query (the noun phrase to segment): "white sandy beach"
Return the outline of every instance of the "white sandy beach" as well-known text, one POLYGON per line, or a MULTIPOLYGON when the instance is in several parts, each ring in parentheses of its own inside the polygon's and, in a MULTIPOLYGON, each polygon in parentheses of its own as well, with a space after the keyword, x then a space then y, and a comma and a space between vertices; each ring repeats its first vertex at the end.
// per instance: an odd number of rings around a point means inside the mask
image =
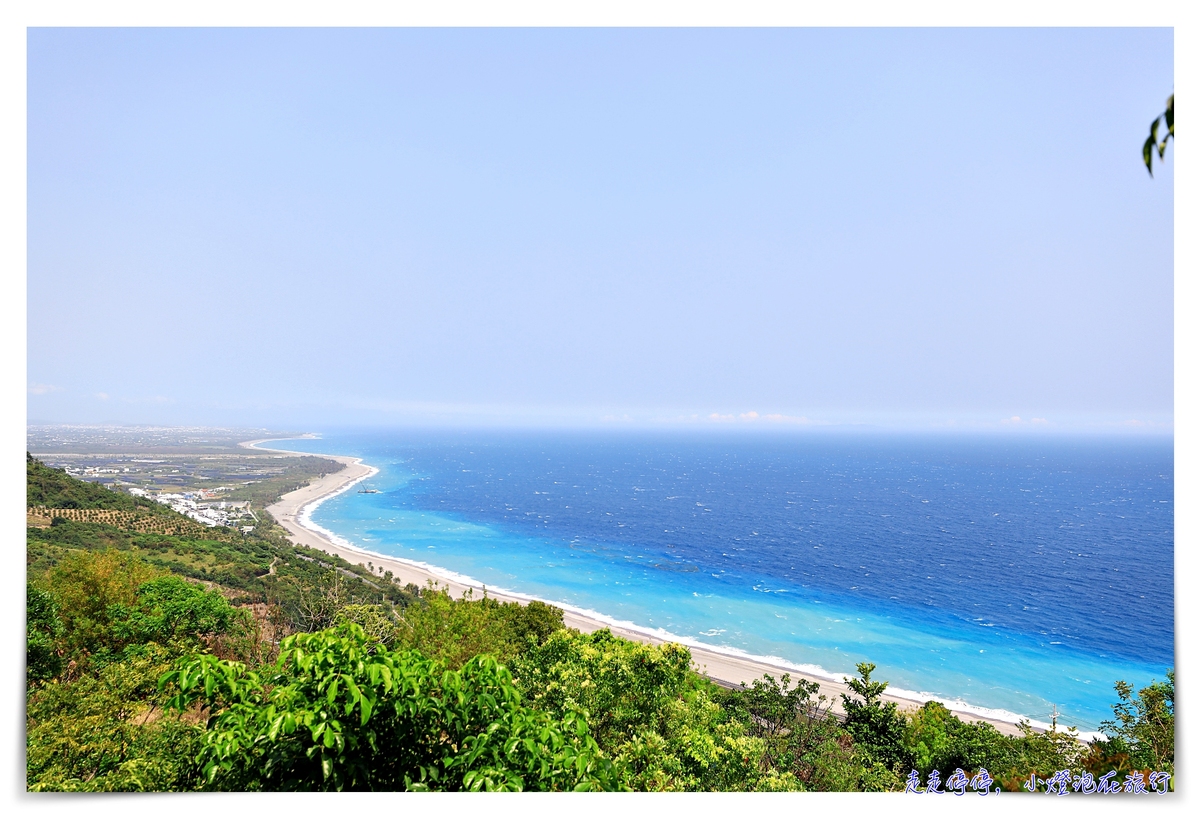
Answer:
MULTIPOLYGON (((287 494, 267 510, 289 533, 296 543, 337 555, 351 563, 365 565, 368 561, 378 568, 391 571, 402 584, 410 582, 423 587, 431 581, 458 597, 470 588, 477 598, 485 587, 450 579, 403 560, 339 544, 302 523, 302 515, 306 507, 375 474, 377 470, 353 457, 321 454, 320 456, 346 464, 345 469, 313 481, 310 485, 287 494)), ((746 685, 768 673, 777 677, 784 673, 818 682, 822 693, 836 703, 841 701, 838 695, 849 690, 843 682, 798 672, 794 669, 753 658, 737 656, 689 643, 695 669, 719 683, 727 685, 746 685)), ((620 627, 569 609, 564 609, 564 623, 585 633, 605 628, 625 638, 655 644, 667 641, 649 634, 620 627)), ((952 708, 952 712, 964 720, 988 722, 1002 732, 1011 735, 1020 735, 1015 723, 952 708)), ((260 445, 271 440, 256 440, 239 444, 244 447, 264 451, 297 455, 307 454, 260 445)), ((886 700, 895 701, 903 708, 915 708, 925 700, 885 695, 886 700)), ((503 601, 527 602, 527 598, 510 595, 487 588, 488 596, 503 601)), ((834 712, 841 711, 835 703, 834 712)))

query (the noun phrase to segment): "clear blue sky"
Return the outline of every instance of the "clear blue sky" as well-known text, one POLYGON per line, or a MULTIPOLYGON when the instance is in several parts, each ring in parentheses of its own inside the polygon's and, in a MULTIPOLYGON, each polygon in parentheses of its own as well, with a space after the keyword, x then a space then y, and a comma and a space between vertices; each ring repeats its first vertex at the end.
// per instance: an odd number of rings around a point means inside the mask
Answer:
POLYGON ((710 424, 770 425, 767 414, 822 423, 1005 428, 1046 420, 1039 428, 1128 428, 1127 421, 1170 426, 1173 400, 1173 150, 1152 181, 1139 160, 1142 139, 1173 88, 1172 31, 1164 29, 836 30, 65 30, 32 29, 28 39, 28 409, 30 422, 240 423, 303 428, 363 423, 710 424))

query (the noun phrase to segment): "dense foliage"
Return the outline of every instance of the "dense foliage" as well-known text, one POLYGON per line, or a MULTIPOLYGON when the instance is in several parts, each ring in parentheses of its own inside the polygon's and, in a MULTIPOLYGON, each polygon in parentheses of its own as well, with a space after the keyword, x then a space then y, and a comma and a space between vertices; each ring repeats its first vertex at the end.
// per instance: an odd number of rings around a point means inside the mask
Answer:
MULTIPOLYGON (((1005 736, 987 723, 961 721, 936 701, 906 712, 884 699, 887 683, 872 677, 876 667, 864 662, 836 704, 821 694, 818 683, 766 676, 743 689, 724 690, 694 671, 687 647, 627 641, 604 629, 587 635, 563 627, 562 610, 540 603, 501 603, 489 597, 452 599, 443 589, 400 588, 391 576, 267 535, 218 541, 139 533, 107 525, 61 521, 48 528, 29 528, 27 546, 27 783, 32 790, 573 790, 580 789, 897 791, 913 770, 923 779, 987 770, 1004 789, 1020 791, 1032 774, 1174 771, 1174 673, 1138 691, 1119 681, 1113 720, 1102 725, 1108 738, 1086 745, 1062 730, 1005 736)), ((31 466, 42 481, 40 497, 107 504, 60 472, 49 477, 31 466)))
POLYGON ((75 791, 168 791, 196 789, 200 781, 198 759, 203 731, 194 718, 163 712, 166 697, 157 691, 157 680, 169 670, 179 650, 150 644, 138 655, 102 666, 72 678, 59 678, 29 690, 26 715, 27 785, 32 790, 75 791))
POLYGON ((27 639, 26 670, 28 683, 48 680, 58 675, 62 668, 62 659, 59 653, 57 643, 65 631, 58 615, 58 607, 51 594, 27 583, 26 625, 27 639))
POLYGON ((119 551, 77 552, 68 556, 27 590, 27 745, 28 783, 32 789, 78 790, 185 789, 195 786, 200 730, 181 717, 165 717, 156 683, 178 657, 209 648, 223 638, 246 630, 250 617, 231 606, 223 596, 159 570, 119 551))
POLYGON ((1083 763, 1092 772, 1097 775, 1116 768, 1123 776, 1126 772, 1162 770, 1174 772, 1175 730, 1175 672, 1170 669, 1164 682, 1154 682, 1135 694, 1131 686, 1121 680, 1115 684, 1119 702, 1113 706, 1114 719, 1100 725, 1107 738, 1094 744, 1083 763))
POLYGON ((182 712, 198 699, 218 715, 211 720, 202 756, 205 784, 214 788, 239 790, 406 789, 475 790, 558 790, 611 789, 619 784, 612 764, 600 754, 584 720, 575 712, 556 717, 524 706, 507 669, 485 654, 469 660, 454 672, 414 650, 391 651, 368 637, 359 625, 348 622, 329 630, 286 638, 275 664, 258 673, 242 664, 198 655, 162 679, 179 690, 172 704, 182 712))
POLYGON ((797 789, 824 791, 885 791, 899 788, 899 776, 873 758, 864 746, 856 746, 850 734, 832 711, 831 704, 819 691, 818 683, 800 679, 793 688, 789 674, 784 674, 779 681, 769 675, 754 681, 748 689, 729 691, 725 696, 724 704, 735 718, 743 724, 751 735, 762 738, 764 745, 763 768, 779 770, 795 779, 797 789))

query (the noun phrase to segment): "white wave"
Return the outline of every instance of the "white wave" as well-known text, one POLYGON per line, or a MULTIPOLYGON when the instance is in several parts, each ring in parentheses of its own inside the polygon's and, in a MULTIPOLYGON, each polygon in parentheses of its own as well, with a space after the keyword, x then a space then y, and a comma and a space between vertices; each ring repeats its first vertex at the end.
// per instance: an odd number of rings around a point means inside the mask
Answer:
MULTIPOLYGON (((350 541, 313 521, 310 515, 324 502, 347 491, 355 485, 379 473, 379 468, 367 465, 368 472, 334 491, 315 499, 303 507, 296 518, 300 525, 342 548, 370 557, 394 561, 420 569, 440 579, 486 593, 490 591, 527 602, 540 601, 610 626, 667 642, 673 642, 830 682, 841 683, 858 673, 831 671, 819 665, 799 663, 774 655, 755 654, 733 646, 713 644, 618 618, 562 600, 548 599, 496 585, 489 586, 473 577, 422 561, 370 550, 350 541)), ((936 701, 955 711, 1010 724, 1026 721, 1035 729, 1049 731, 1051 724, 1006 710, 973 705, 963 700, 921 691, 914 691, 888 686, 887 695, 918 704, 936 701)), ((1081 731, 1076 734, 1083 742, 1104 738, 1104 733, 1081 731)), ((715 637, 717 628, 702 634, 715 637)), ((361 458, 355 458, 354 464, 362 463, 361 458)))
MULTIPOLYGON (((361 482, 374 476, 379 473, 379 469, 375 467, 364 464, 367 468, 367 472, 355 479, 346 483, 334 491, 321 496, 303 506, 297 516, 297 520, 300 525, 315 531, 319 528, 321 532, 327 536, 333 536, 331 532, 316 525, 311 519, 311 514, 322 504, 326 501, 342 494, 361 482)), ((361 458, 357 458, 353 461, 354 465, 362 464, 361 458)))

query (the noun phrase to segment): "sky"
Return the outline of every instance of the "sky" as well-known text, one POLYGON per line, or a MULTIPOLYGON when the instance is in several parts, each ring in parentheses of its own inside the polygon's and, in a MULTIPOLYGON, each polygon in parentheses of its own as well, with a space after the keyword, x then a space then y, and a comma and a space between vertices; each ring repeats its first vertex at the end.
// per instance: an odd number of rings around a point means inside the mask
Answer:
POLYGON ((812 429, 849 427, 1168 431, 1173 427, 1173 150, 1150 179, 1139 154, 1150 124, 1174 89, 1171 29, 31 29, 28 36, 28 418, 31 423, 243 424, 293 428, 359 424, 663 426, 812 429))

